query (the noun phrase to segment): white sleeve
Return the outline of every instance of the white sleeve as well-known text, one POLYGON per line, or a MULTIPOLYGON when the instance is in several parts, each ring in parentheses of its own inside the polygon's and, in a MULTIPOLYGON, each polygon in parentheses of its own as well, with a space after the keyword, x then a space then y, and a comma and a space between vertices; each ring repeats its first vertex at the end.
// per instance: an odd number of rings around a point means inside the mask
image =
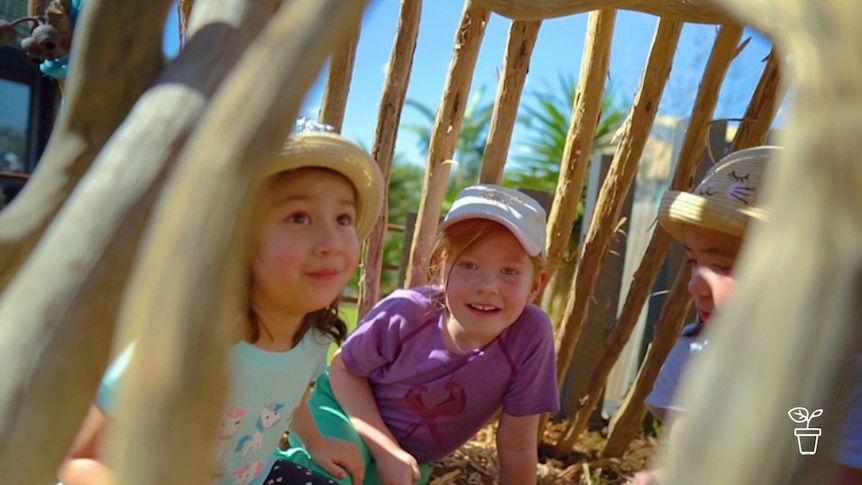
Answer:
POLYGON ((669 411, 681 411, 685 410, 674 403, 674 399, 681 377, 684 368, 690 354, 690 343, 688 338, 679 338, 665 361, 657 377, 652 390, 645 400, 647 406, 652 413, 661 419, 665 419, 669 411))

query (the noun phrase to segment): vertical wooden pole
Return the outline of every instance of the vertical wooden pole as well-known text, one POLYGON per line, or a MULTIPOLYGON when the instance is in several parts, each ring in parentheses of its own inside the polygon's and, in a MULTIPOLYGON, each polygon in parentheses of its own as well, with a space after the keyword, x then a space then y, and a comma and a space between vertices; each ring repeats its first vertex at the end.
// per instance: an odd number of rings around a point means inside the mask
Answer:
POLYGON ((337 132, 341 132, 353 73, 356 50, 360 35, 361 25, 358 25, 346 35, 344 41, 334 49, 330 57, 328 76, 322 102, 320 118, 322 123, 333 126, 337 132))
POLYGON ((745 114, 734 138, 730 152, 763 144, 766 140, 777 111, 783 100, 786 93, 786 83, 782 83, 781 70, 781 55, 774 47, 769 54, 766 65, 753 94, 745 114))
POLYGON ((650 392, 661 367, 671 350, 685 322, 686 317, 691 307, 692 300, 687 288, 689 277, 687 266, 678 269, 674 283, 668 293, 660 316, 654 327, 654 339, 647 352, 632 389, 627 394, 624 402, 611 424, 611 431, 602 456, 620 456, 639 430, 647 411, 644 401, 650 392), (646 382, 650 385, 641 385, 646 382))
MULTIPOLYGON (((565 323, 560 339, 558 362, 558 372, 563 372, 567 369, 589 310, 589 298, 594 289, 597 274, 619 216, 621 202, 629 190, 635 174, 637 166, 656 116, 658 105, 670 72, 674 54, 682 26, 681 22, 661 19, 658 24, 646 68, 629 117, 626 122, 624 134, 615 156, 611 170, 602 188, 596 210, 596 214, 592 220, 563 319, 565 323)), ((558 453, 571 448, 579 433, 586 425, 589 413, 595 406, 597 397, 591 395, 591 407, 580 407, 576 410, 575 417, 556 447, 558 453)))
POLYGON ((828 480, 828 440, 840 436, 850 382, 858 382, 857 366, 862 345, 859 329, 862 263, 862 165, 858 162, 862 147, 862 82, 862 3, 830 0, 818 1, 720 0, 724 6, 773 35, 782 52, 792 53, 793 107, 779 143, 787 148, 772 162, 764 191, 766 206, 770 208, 769 222, 751 228, 737 266, 737 285, 727 309, 715 320, 710 337, 710 350, 692 363, 680 391, 689 414, 669 455, 664 480, 668 485, 736 483, 777 484, 781 483, 820 484, 828 480), (821 446, 817 458, 801 455, 794 428, 821 427, 821 446), (786 411, 798 405, 824 414, 809 425, 791 422, 786 411))
MULTIPOLYGON (((563 411, 576 408, 576 401, 586 394, 590 379, 590 372, 603 352, 605 341, 615 322, 619 303, 623 264, 625 259, 627 235, 633 199, 633 195, 630 191, 624 203, 619 225, 610 242, 608 253, 601 266, 593 296, 589 304, 591 307, 584 330, 579 340, 561 390, 561 396, 563 411)), ((608 172, 613 156, 609 154, 593 155, 590 166, 587 187, 584 221, 589 221, 594 212, 594 208, 599 189, 608 172)), ((588 226, 584 225, 581 232, 586 232, 588 226)))
MULTIPOLYGON (((667 320, 674 313, 669 305, 685 306, 687 291, 684 281, 679 281, 679 275, 668 295, 662 313, 655 327, 655 335, 633 385, 624 402, 611 421, 610 433, 603 454, 605 456, 621 456, 630 442, 636 436, 647 411, 644 400, 651 390, 662 364, 669 353, 683 323, 684 313, 679 321, 667 320)), ((778 64, 775 49, 770 56, 750 101, 742 124, 736 133, 729 152, 760 145, 764 143, 767 137, 778 106, 785 91, 780 85, 778 64)))
POLYGON ((137 334, 135 353, 119 396, 121 430, 104 449, 113 451, 118 483, 133 485, 163 483, 207 483, 211 478, 214 444, 218 429, 218 421, 229 384, 228 346, 236 335, 236 325, 248 279, 249 202, 257 187, 259 163, 277 155, 292 125, 303 96, 333 45, 342 39, 339 33, 356 27, 366 3, 335 0, 296 0, 285 3, 231 71, 188 143, 176 171, 163 192, 129 284, 130 298, 122 308, 121 321, 137 334))
POLYGON ((561 163, 561 169, 548 224, 548 259, 552 272, 560 264, 563 254, 568 246, 581 199, 586 174, 596 130, 601 112, 601 105, 607 76, 617 10, 598 10, 590 13, 587 34, 572 116, 561 163))
POLYGON ((463 120, 463 116, 476 62, 490 11, 486 8, 475 4, 472 0, 466 0, 460 25, 455 38, 454 48, 444 91, 432 132, 422 193, 406 277, 405 285, 409 287, 427 283, 427 273, 430 255, 430 247, 438 225, 449 177, 450 167, 448 161, 453 155, 463 120))
POLYGON ((509 35, 503 66, 503 73, 500 79, 485 150, 479 183, 499 184, 502 178, 521 97, 529 67, 532 53, 542 21, 513 21, 510 26, 509 35))
POLYGON ((384 204, 381 216, 373 228, 366 246, 362 264, 363 268, 359 284, 358 318, 363 317, 380 298, 380 277, 382 273, 388 215, 388 188, 397 134, 410 77, 420 24, 422 0, 402 0, 399 24, 394 43, 379 108, 372 156, 376 159, 384 178, 384 204))

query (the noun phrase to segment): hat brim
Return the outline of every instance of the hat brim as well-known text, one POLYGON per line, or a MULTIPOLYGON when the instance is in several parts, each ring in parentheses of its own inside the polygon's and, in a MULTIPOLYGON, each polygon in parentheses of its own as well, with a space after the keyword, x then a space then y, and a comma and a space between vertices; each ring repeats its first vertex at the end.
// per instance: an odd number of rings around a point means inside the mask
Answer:
POLYGON ((348 179, 354 187, 357 199, 356 231, 360 241, 365 239, 370 233, 381 210, 383 202, 383 182, 381 173, 376 163, 365 150, 355 143, 337 134, 325 132, 309 132, 294 134, 285 146, 281 155, 273 158, 262 168, 261 179, 286 171, 304 168, 325 168, 339 173, 348 179))
POLYGON ((686 224, 705 228, 740 237, 744 236, 749 223, 752 219, 765 220, 766 214, 762 208, 754 207, 744 209, 712 199, 687 192, 677 191, 668 191, 662 198, 658 213, 658 221, 666 229, 670 235, 679 241, 684 243, 685 235, 683 228, 686 224))
POLYGON ((438 228, 439 231, 443 231, 455 224, 466 220, 475 219, 481 219, 495 222, 503 226, 511 232, 519 242, 529 256, 534 257, 544 253, 545 248, 541 247, 525 234, 524 235, 523 231, 507 218, 490 213, 478 214, 474 212, 470 212, 462 215, 454 215, 450 214, 446 219, 438 228))

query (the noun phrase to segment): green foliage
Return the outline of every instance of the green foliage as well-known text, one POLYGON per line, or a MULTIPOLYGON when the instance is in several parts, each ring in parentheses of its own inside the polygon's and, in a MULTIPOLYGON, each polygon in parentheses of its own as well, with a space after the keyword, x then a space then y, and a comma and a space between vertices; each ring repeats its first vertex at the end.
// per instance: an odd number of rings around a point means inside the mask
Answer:
MULTIPOLYGON (((389 222, 393 224, 402 225, 406 224, 408 212, 416 212, 419 206, 424 173, 423 168, 405 161, 402 156, 397 155, 391 171, 388 200, 389 216, 389 222)), ((404 232, 388 232, 384 250, 384 264, 388 265, 399 266, 404 248, 404 232)), ((381 279, 381 291, 384 294, 392 291, 397 287, 398 273, 397 269, 382 272, 381 279)))
MULTIPOLYGON (((388 206, 388 221, 393 224, 402 225, 406 224, 408 212, 414 212, 418 210, 422 188, 424 172, 423 168, 408 162, 402 154, 396 153, 394 157, 390 175, 389 191, 387 200, 388 206)), ((399 266, 401 261, 402 249, 404 245, 404 232, 387 231, 384 249, 383 261, 384 265, 399 266)), ((381 274, 380 282, 381 294, 386 294, 396 289, 398 278, 398 270, 384 270, 381 274)), ((358 268, 348 286, 353 290, 358 289, 358 282, 360 272, 358 268)))
MULTIPOLYGON (((556 88, 545 82, 540 89, 527 92, 527 101, 522 107, 518 122, 526 131, 526 135, 522 143, 517 147, 513 158, 517 169, 506 172, 506 185, 529 187, 544 190, 553 191, 557 185, 564 149, 577 89, 574 74, 559 74, 556 88)), ((612 151, 615 145, 612 141, 612 137, 625 119, 626 111, 615 100, 613 95, 606 92, 596 130, 593 153, 612 151)))
MULTIPOLYGON (((457 143, 454 157, 458 164, 453 170, 451 180, 447 192, 447 199, 451 200, 460 189, 469 185, 477 183, 481 169, 484 152, 493 111, 493 101, 483 101, 486 89, 480 86, 470 98, 466 106, 461 129, 457 143)), ((415 100, 407 99, 405 105, 417 110, 425 119, 426 123, 418 124, 408 124, 403 127, 416 134, 419 138, 418 145, 426 154, 429 148, 434 124, 436 117, 436 110, 415 100)))
MULTIPOLYGON (((574 74, 561 74, 556 85, 543 84, 542 88, 528 92, 517 123, 526 130, 526 136, 515 148, 516 153, 504 176, 504 185, 552 191, 556 186, 576 92, 574 74)), ((443 208, 444 214, 457 193, 462 187, 478 182, 493 110, 493 100, 484 100, 485 88, 480 86, 467 102, 454 156, 459 166, 454 167, 443 208)), ((424 176, 424 166, 408 162, 402 154, 397 154, 393 164, 388 197, 389 221, 394 224, 405 224, 407 213, 418 211, 424 176)), ((624 119, 627 110, 618 105, 612 95, 606 95, 602 105, 602 114, 598 123, 594 151, 613 149, 611 138, 624 119)), ((402 126, 417 136, 419 148, 426 154, 430 145, 437 109, 408 98, 404 103, 422 116, 422 122, 402 126)), ((399 265, 403 248, 403 233, 388 232, 383 261, 388 265, 399 265)), ((384 271, 381 277, 381 290, 384 295, 395 288, 398 275, 396 271, 384 271)))

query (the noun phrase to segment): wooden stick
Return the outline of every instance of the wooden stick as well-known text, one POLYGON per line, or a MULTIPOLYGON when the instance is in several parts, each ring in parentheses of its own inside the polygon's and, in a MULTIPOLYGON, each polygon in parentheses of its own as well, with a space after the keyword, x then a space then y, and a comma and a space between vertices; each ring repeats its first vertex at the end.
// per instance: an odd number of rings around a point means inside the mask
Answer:
POLYGON ((622 198, 622 194, 615 194, 612 189, 628 190, 630 176, 641 154, 653 122, 660 98, 672 64, 674 51, 682 23, 662 19, 658 24, 648 62, 630 114, 624 125, 624 134, 605 182, 602 186, 588 235, 582 250, 582 259, 576 274, 574 288, 580 288, 578 294, 570 294, 568 304, 563 319, 567 323, 563 329, 558 366, 558 375, 563 375, 569 363, 573 349, 583 323, 580 319, 585 318, 588 305, 583 304, 591 292, 598 266, 594 261, 587 265, 602 248, 599 244, 604 238, 596 239, 615 227, 618 216, 614 215, 614 200, 622 198), (603 218, 613 218, 613 224, 602 224, 603 218), (578 295, 580 307, 573 306, 578 295))
POLYGON ((333 126, 340 134, 342 127, 354 66, 355 55, 360 33, 361 27, 358 23, 356 28, 348 33, 342 44, 336 47, 330 58, 327 81, 322 103, 321 114, 321 122, 333 126))
MULTIPOLYGON (((661 262, 669 247, 670 239, 661 229, 656 228, 637 272, 617 324, 608 339, 607 349, 594 367, 586 399, 579 400, 572 423, 566 431, 557 449, 570 449, 579 434, 587 427, 589 413, 596 406, 608 375, 630 335, 647 294, 653 284, 661 262)), ((694 172, 702 159, 710 121, 718 98, 719 90, 730 63, 737 53, 737 45, 742 35, 742 27, 738 25, 726 25, 719 30, 713 50, 708 61, 692 113, 685 139, 678 158, 677 168, 670 186, 672 190, 685 190, 690 187, 694 172)), ((582 310, 585 319, 587 307, 582 310)))
POLYGON ((429 260, 430 247, 437 228, 450 170, 450 164, 446 163, 453 155, 463 120, 463 116, 476 62, 490 11, 471 0, 466 0, 460 25, 456 34, 454 48, 444 91, 432 132, 422 193, 405 281, 407 287, 418 286, 426 283, 429 260))
POLYGON ((476 0, 481 4, 498 14, 517 20, 539 20, 576 14, 601 9, 623 9, 644 12, 672 20, 701 23, 728 23, 737 21, 721 5, 707 0, 476 0))
MULTIPOLYGON (((102 266, 99 274, 108 290, 73 308, 69 304, 79 290, 94 290, 80 281, 82 267, 92 264, 95 251, 87 244, 93 227, 71 209, 62 216, 71 232, 64 232, 59 221, 51 233, 54 243, 44 241, 0 297, 0 321, 10 323, 0 326, 0 345, 6 358, 0 390, 2 442, 0 446, 0 465, 13 483, 49 482, 73 440, 106 364, 117 303, 122 286, 122 267, 102 266)), ((44 157, 45 169, 36 173, 27 186, 38 187, 20 207, 20 215, 29 214, 47 224, 27 207, 47 217, 71 187, 56 185, 73 183, 88 163, 127 110, 133 95, 137 96, 141 80, 148 80, 162 58, 161 33, 133 27, 151 20, 162 23, 170 2, 136 2, 119 5, 91 2, 79 22, 73 59, 81 68, 70 81, 65 113, 44 157), (122 85, 125 73, 113 72, 117 68, 140 74, 127 87, 111 85, 109 70, 117 75, 113 78, 122 85), (99 29, 97 25, 125 21, 134 24, 127 29, 99 29), (125 37, 129 51, 118 52, 103 45, 122 45, 125 37), (123 30, 116 39, 105 34, 105 30, 123 30), (159 61, 152 59, 153 46, 157 52, 159 61), (95 63, 92 69, 83 68, 88 62, 95 63), (45 207, 30 206, 41 200, 45 207)), ((26 239, 6 240, 10 265, 20 263, 33 246, 28 238, 38 237, 44 227, 25 225, 26 239)), ((76 204, 90 208, 89 220, 95 220, 112 208, 113 200, 103 199, 92 205, 77 197, 76 204)), ((95 184, 108 187, 116 173, 94 176, 95 184)), ((11 229, 15 215, 0 231, 11 229)), ((126 239, 122 241, 123 248, 134 248, 126 239)), ((121 253, 131 259, 131 251, 122 248, 121 253)), ((114 236, 113 226, 103 236, 114 236)), ((135 238, 135 230, 122 236, 135 238)), ((7 210, 11 211, 19 199, 7 210)))
POLYGON ((590 13, 587 34, 573 110, 561 163, 561 168, 548 223, 548 260, 552 273, 560 264, 564 253, 568 246, 581 199, 585 178, 597 127, 601 113, 603 95, 608 74, 610 52, 613 39, 616 10, 598 10, 590 13))
POLYGON ((513 21, 510 26, 506 52, 503 65, 503 74, 500 79, 482 164, 479 183, 499 184, 501 181, 522 94, 530 64, 530 60, 542 21, 513 21))
POLYGON ((64 90, 66 101, 34 176, 15 200, 0 213, 0 292, 4 289, 25 261, 56 214, 97 154, 125 117, 140 95, 158 75, 163 65, 162 30, 171 2, 167 0, 118 2, 89 0, 77 23, 71 62, 78 68, 72 69, 64 90), (104 28, 109 25, 123 28, 104 28))
POLYGON ((617 457, 621 456, 640 429, 647 412, 644 401, 651 391, 663 363, 671 351, 679 335, 691 306, 692 300, 687 287, 690 276, 687 265, 682 265, 678 270, 674 283, 669 291, 660 315, 654 326, 654 337, 632 387, 619 411, 615 415, 611 422, 610 433, 602 454, 603 457, 617 457))
MULTIPOLYGON (((606 179, 602 186, 583 249, 581 261, 577 269, 574 285, 570 292, 563 320, 567 323, 563 330, 557 371, 563 375, 569 364, 589 309, 589 297, 595 286, 600 266, 618 220, 621 205, 635 175, 637 163, 641 156, 654 121, 658 105, 671 68, 674 54, 682 26, 680 22, 664 19, 660 19, 645 70, 628 119, 620 146, 617 151, 606 179)), ((556 447, 557 452, 570 448, 587 422, 588 407, 579 407, 576 411, 572 422, 556 447)), ((591 383, 588 389, 593 389, 592 380, 596 374, 591 374, 591 383)), ((587 398, 597 399, 591 395, 587 398)))
POLYGON ((730 152, 763 144, 766 140, 776 113, 783 100, 788 87, 781 82, 781 55, 773 48, 769 54, 766 65, 753 94, 745 114, 734 138, 730 152))
MULTIPOLYGON (((563 154, 558 182, 549 216, 547 231, 549 281, 556 283, 557 270, 561 266, 563 255, 569 244, 572 230, 578 211, 591 152, 599 119, 608 70, 616 16, 616 10, 598 10, 590 13, 578 84, 563 154)), ((549 417, 546 413, 540 420, 538 430, 541 439, 549 417)), ((557 374, 558 380, 562 386, 564 375, 557 374)), ((541 292, 549 290, 547 285, 541 292)), ((562 325, 563 319, 556 324, 562 325)))
MULTIPOLYGON (((679 327, 671 326, 678 333, 673 333, 667 330, 669 323, 663 320, 663 316, 671 311, 668 307, 673 299, 679 306, 685 295, 677 293, 687 291, 684 283, 677 280, 671 290, 656 326, 655 336, 629 393, 624 402, 611 421, 611 431, 603 455, 608 456, 621 456, 630 442, 636 436, 647 411, 644 400, 651 390, 660 369, 678 335, 679 327)), ((750 101, 743 124, 736 133, 732 145, 731 151, 761 145, 767 138, 771 124, 776 112, 777 100, 785 91, 779 88, 777 63, 772 52, 750 101)), ((614 345, 608 347, 608 351, 618 349, 617 340, 625 346, 636 320, 636 315, 626 315, 632 318, 626 326, 619 324, 613 333, 614 345), (627 334, 617 333, 617 329, 627 329, 627 334)), ((607 361, 617 361, 619 351, 608 355, 607 361)), ((660 263, 660 259, 653 258, 654 263, 660 263)), ((662 229, 655 234, 666 234, 662 229)), ((648 280, 654 282, 654 276, 648 280)), ((685 322, 675 322, 681 325, 685 322)))
MULTIPOLYGON (((422 4, 422 0, 402 0, 399 24, 390 58, 389 65, 379 108, 372 156, 376 159, 384 176, 385 196, 384 200, 388 201, 388 183, 390 178, 397 134, 410 77, 419 29, 422 4)), ((380 298, 380 276, 382 272, 388 216, 388 206, 384 204, 382 215, 371 232, 363 258, 363 271, 360 278, 359 289, 358 318, 363 317, 380 298)))
POLYGON ((129 300, 120 313, 122 321, 137 333, 135 357, 128 371, 126 385, 120 392, 122 431, 106 449, 117 451, 118 482, 132 484, 175 483, 202 483, 210 478, 218 420, 228 382, 227 363, 228 344, 236 334, 237 317, 249 273, 246 247, 249 193, 254 193, 257 165, 277 154, 292 125, 303 96, 332 47, 344 38, 337 34, 356 27, 366 2, 343 2, 339 0, 296 0, 285 3, 230 73, 188 143, 176 170, 157 206, 129 287, 129 300))
POLYGON ((752 228, 736 268, 737 284, 727 309, 712 323, 709 348, 689 368, 681 386, 682 405, 688 410, 686 422, 669 454, 663 479, 668 485, 736 483, 823 483, 829 479, 829 441, 839 437, 851 382, 859 382, 854 370, 860 350, 860 249, 862 245, 862 200, 859 196, 862 174, 857 155, 862 151, 862 83, 862 53, 857 49, 862 41, 862 4, 856 2, 818 1, 721 0, 745 19, 758 22, 776 40, 781 52, 792 52, 791 76, 794 81, 794 104, 779 143, 787 147, 771 165, 764 191, 770 222, 752 228), (808 426, 821 428, 822 461, 801 455, 794 429, 807 427, 790 421, 787 411, 796 405, 824 412, 808 426))

